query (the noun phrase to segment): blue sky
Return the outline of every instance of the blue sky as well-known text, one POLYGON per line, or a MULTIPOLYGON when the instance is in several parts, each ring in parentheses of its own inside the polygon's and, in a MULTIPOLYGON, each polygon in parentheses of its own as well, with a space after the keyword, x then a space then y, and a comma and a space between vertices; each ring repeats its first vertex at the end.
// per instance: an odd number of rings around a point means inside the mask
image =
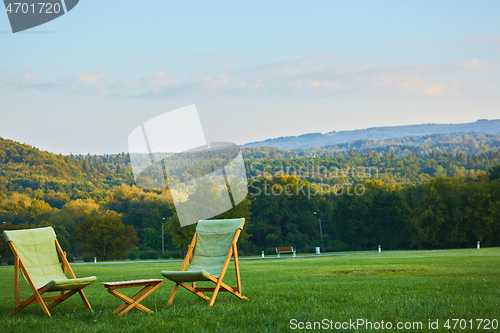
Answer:
POLYGON ((353 3, 334 1, 100 1, 82 0, 72 11, 55 20, 25 32, 11 34, 7 14, 0 13, 0 137, 11 139, 57 153, 115 153, 127 150, 127 137, 132 130, 145 121, 171 110, 195 103, 208 141, 231 141, 238 144, 286 135, 419 123, 454 123, 500 118, 500 1, 467 2, 463 1, 360 1, 353 3))

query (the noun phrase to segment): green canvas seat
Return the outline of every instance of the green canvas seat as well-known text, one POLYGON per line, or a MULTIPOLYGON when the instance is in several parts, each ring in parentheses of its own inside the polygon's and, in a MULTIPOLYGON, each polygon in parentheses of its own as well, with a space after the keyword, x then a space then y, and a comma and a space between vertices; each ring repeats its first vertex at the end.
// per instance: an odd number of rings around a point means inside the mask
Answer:
POLYGON ((88 310, 92 311, 91 307, 82 290, 82 289, 95 281, 97 277, 76 278, 66 258, 66 254, 61 248, 58 242, 54 231, 52 227, 9 231, 5 230, 3 233, 5 239, 13 251, 15 258, 15 308, 11 313, 16 313, 26 306, 33 303, 39 303, 46 314, 50 316, 48 309, 60 303, 72 295, 78 292, 88 310), (24 301, 19 301, 19 269, 21 269, 26 280, 34 293, 31 297, 24 301), (46 297, 42 298, 41 295, 46 292, 53 292, 59 291, 60 295, 46 297), (47 307, 44 302, 54 302, 47 307), (66 272, 70 274, 70 278, 66 277, 66 272), (61 264, 59 261, 59 256, 61 259, 61 264))
POLYGON ((183 264, 181 271, 162 271, 161 274, 168 279, 176 283, 173 291, 170 297, 168 304, 172 304, 179 285, 194 293, 202 298, 210 301, 209 306, 212 306, 219 291, 226 291, 230 292, 241 299, 248 299, 241 294, 241 282, 240 278, 237 248, 236 244, 245 222, 244 218, 238 219, 212 220, 202 220, 198 222, 196 231, 183 264), (232 256, 234 256, 237 283, 237 287, 233 288, 222 282, 223 278, 232 256), (196 287, 196 281, 211 281, 217 284, 215 288, 202 288, 196 287), (205 296, 202 291, 213 292, 212 298, 205 296), (189 282, 193 285, 190 286, 185 282, 189 282))
POLYGON ((162 271, 161 274, 170 280, 176 282, 185 282, 204 281, 208 281, 210 277, 211 274, 205 270, 200 270, 202 271, 162 271))
POLYGON ((52 280, 46 284, 49 290, 57 290, 57 291, 77 289, 82 289, 96 281, 97 278, 95 276, 91 276, 91 277, 71 279, 65 278, 64 279, 52 280))

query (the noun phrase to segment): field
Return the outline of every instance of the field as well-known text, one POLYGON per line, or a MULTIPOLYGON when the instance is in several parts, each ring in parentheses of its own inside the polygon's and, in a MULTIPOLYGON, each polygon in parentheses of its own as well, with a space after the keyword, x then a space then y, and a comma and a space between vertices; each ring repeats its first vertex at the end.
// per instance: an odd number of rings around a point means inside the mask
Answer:
MULTIPOLYGON (((150 315, 134 309, 121 317, 111 314, 122 302, 108 293, 100 282, 153 278, 161 278, 160 270, 179 270, 182 262, 145 262, 86 264, 72 264, 77 277, 95 275, 99 280, 84 290, 93 308, 94 313, 86 312, 79 296, 74 296, 51 310, 52 318, 45 316, 37 303, 12 316, 7 313, 14 308, 14 266, 0 266, 0 332, 108 332, 112 331, 129 332, 266 332, 311 331, 322 331, 326 326, 332 331, 393 331, 399 323, 407 327, 406 331, 427 331, 440 332, 459 331, 460 325, 467 327, 461 331, 477 332, 489 325, 491 333, 500 319, 500 248, 485 248, 480 250, 474 249, 355 255, 304 258, 289 258, 240 261, 243 292, 250 300, 242 301, 227 293, 220 293, 213 307, 209 308, 208 303, 183 289, 179 290, 172 306, 167 307, 166 303, 173 286, 173 282, 167 281, 156 291, 141 303, 156 312, 150 315), (355 330, 350 323, 359 319, 366 321, 355 330), (429 330, 429 321, 435 325, 437 319, 439 329, 429 330), (382 329, 374 330, 378 327, 386 327, 390 322, 393 330, 382 329), (450 329, 444 327, 448 318, 450 329), (465 319, 456 322, 451 319, 465 319)), ((21 279, 21 298, 29 297, 29 286, 21 279)), ((234 283, 234 269, 230 269, 225 280, 234 283)), ((124 291, 130 296, 134 290, 124 291)))

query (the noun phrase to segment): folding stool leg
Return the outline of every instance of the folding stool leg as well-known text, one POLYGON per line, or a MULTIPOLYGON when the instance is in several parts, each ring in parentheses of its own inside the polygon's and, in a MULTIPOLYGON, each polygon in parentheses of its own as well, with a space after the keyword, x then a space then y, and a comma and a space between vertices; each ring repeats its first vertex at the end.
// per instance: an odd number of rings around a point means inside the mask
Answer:
POLYGON ((117 291, 116 289, 122 287, 129 287, 134 285, 109 286, 108 285, 107 291, 124 302, 121 306, 116 309, 113 313, 117 313, 121 316, 129 311, 134 307, 142 311, 153 313, 153 311, 142 305, 139 303, 143 300, 163 284, 163 280, 159 280, 146 283, 138 284, 144 287, 133 296, 131 298, 117 291))
MULTIPOLYGON (((127 312, 134 307, 138 308, 139 310, 152 313, 153 311, 140 304, 139 304, 135 301, 127 296, 113 289, 114 290, 107 290, 116 297, 128 304, 130 305, 118 315, 122 315, 127 312)), ((118 309, 113 312, 114 313, 118 313, 118 309)))
POLYGON ((122 315, 126 313, 131 309, 134 307, 141 309, 142 307, 143 311, 146 311, 152 313, 153 313, 153 311, 145 307, 140 304, 138 304, 163 284, 163 282, 159 283, 158 283, 151 285, 147 285, 142 289, 147 290, 144 294, 143 293, 143 290, 140 291, 135 295, 131 298, 136 301, 135 302, 127 307, 127 308, 120 313, 120 315, 122 315), (135 300, 136 297, 140 297, 139 298, 135 300), (149 290, 146 289, 150 288, 149 290), (140 296, 142 294, 144 295, 140 296))
MULTIPOLYGON (((148 288, 148 286, 147 286, 143 288, 137 293, 133 296, 130 298, 134 301, 145 292, 148 288)), ((119 312, 130 304, 126 302, 119 307, 119 308, 114 311, 114 313, 118 313, 119 312)))

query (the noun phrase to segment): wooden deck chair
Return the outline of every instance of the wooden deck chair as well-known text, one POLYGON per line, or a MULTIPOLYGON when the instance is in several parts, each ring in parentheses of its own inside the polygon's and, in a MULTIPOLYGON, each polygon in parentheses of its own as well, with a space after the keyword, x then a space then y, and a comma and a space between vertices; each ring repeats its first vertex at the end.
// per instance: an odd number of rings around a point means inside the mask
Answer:
POLYGON ((51 315, 48 309, 53 307, 65 300, 74 294, 78 292, 88 310, 93 311, 82 289, 96 280, 95 276, 84 278, 76 278, 66 258, 66 254, 61 248, 58 242, 54 231, 52 227, 9 231, 5 230, 3 234, 14 254, 15 258, 15 308, 10 314, 16 313, 28 305, 36 303, 39 303, 45 313, 50 317, 51 315), (24 301, 19 301, 19 269, 21 269, 26 280, 33 291, 33 295, 24 301), (43 294, 47 292, 60 292, 60 294, 41 298, 43 294), (47 307, 45 302, 53 302, 47 307), (71 278, 66 277, 66 272, 68 272, 71 278), (59 262, 58 253, 61 259, 61 263, 59 262))
POLYGON ((242 295, 242 290, 238 260, 238 254, 236 244, 244 224, 245 218, 239 219, 213 220, 200 220, 197 225, 196 231, 192 241, 188 248, 187 254, 181 269, 181 271, 162 271, 161 274, 168 279, 176 283, 167 305, 171 305, 178 289, 179 285, 185 288, 203 299, 210 301, 209 306, 213 305, 219 291, 226 291, 231 293, 239 298, 248 300, 248 298, 242 295), (234 256, 237 286, 233 288, 222 282, 232 256, 234 256), (196 281, 211 281, 216 284, 215 288, 204 288, 196 287, 196 281), (201 292, 213 292, 211 299, 201 292), (191 286, 186 283, 191 281, 191 286))

